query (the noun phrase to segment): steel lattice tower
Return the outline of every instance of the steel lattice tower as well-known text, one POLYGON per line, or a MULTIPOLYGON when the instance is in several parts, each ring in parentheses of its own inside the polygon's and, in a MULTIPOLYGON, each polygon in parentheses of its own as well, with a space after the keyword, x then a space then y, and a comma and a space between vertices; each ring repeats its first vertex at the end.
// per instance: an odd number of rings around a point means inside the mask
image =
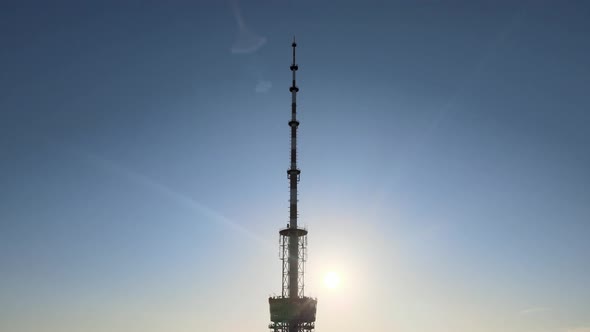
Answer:
POLYGON ((299 124, 296 115, 296 97, 299 90, 296 84, 296 73, 298 69, 295 59, 296 43, 294 38, 292 45, 293 51, 293 61, 290 67, 292 74, 292 84, 289 90, 292 96, 291 111, 291 119, 288 123, 291 129, 291 142, 290 167, 287 171, 290 187, 290 216, 287 228, 280 230, 280 258, 282 262, 282 296, 270 297, 269 301, 271 322, 269 328, 275 332, 306 332, 314 330, 317 300, 304 295, 304 270, 306 258, 307 237, 308 231, 298 226, 298 184, 301 172, 297 165, 297 131, 299 124))

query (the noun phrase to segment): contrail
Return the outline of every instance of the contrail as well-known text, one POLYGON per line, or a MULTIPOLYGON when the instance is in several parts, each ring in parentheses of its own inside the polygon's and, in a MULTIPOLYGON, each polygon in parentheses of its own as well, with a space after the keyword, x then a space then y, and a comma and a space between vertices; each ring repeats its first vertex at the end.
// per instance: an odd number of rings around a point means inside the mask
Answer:
POLYGON ((88 160, 93 164, 113 172, 123 175, 130 180, 155 191, 163 195, 186 208, 195 211, 200 214, 206 216, 208 220, 222 225, 234 231, 244 235, 260 244, 274 248, 274 244, 269 243, 251 231, 234 221, 207 207, 188 196, 177 192, 162 184, 157 182, 150 178, 137 172, 124 167, 113 161, 85 151, 82 151, 74 147, 70 146, 69 150, 75 154, 82 156, 88 160))
POLYGON ((264 243, 265 241, 254 233, 244 227, 215 211, 201 204, 190 197, 177 192, 162 184, 157 182, 150 178, 144 175, 126 168, 110 160, 105 159, 93 154, 86 153, 87 158, 94 163, 107 169, 124 175, 128 178, 138 183, 164 195, 173 201, 187 208, 195 211, 209 218, 209 220, 219 223, 233 230, 241 233, 258 242, 264 243))

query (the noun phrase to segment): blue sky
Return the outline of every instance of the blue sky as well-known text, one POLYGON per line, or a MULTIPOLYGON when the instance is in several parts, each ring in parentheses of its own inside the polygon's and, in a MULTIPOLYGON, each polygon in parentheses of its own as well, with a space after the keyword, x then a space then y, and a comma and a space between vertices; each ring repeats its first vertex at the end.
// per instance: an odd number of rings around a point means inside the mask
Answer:
POLYGON ((0 331, 48 331, 199 331, 264 330, 268 323, 267 296, 280 291, 277 231, 288 221, 288 195, 290 48, 292 36, 297 34, 300 135, 300 218, 310 231, 307 293, 319 297, 317 331, 582 332, 590 331, 590 256, 590 165, 588 115, 590 5, 582 1, 324 1, 258 0, 212 1, 5 1, 0 9, 0 153, 0 331), (327 289, 321 280, 330 270, 341 274, 342 287, 327 289))

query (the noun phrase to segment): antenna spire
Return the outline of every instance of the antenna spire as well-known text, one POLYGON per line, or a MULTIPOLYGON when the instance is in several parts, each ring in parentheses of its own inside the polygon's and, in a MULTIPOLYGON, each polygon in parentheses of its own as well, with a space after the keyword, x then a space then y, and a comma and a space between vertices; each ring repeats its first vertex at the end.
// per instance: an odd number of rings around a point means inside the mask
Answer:
MULTIPOLYGON (((291 116, 289 123, 291 130, 291 145, 290 168, 287 172, 290 183, 290 209, 289 228, 295 232, 298 228, 298 183, 300 179, 300 171, 297 166, 297 131, 299 124, 296 115, 296 99, 299 89, 296 84, 296 73, 298 69, 295 58, 296 43, 294 38, 292 45, 293 53, 293 61, 290 69, 292 72, 292 85, 289 89, 292 95, 291 116)), ((292 233, 289 242, 288 254, 289 256, 289 276, 288 291, 289 297, 293 298, 298 297, 299 285, 299 252, 297 244, 298 242, 296 233, 292 233)))
MULTIPOLYGON (((290 228, 297 229, 297 184, 300 178, 300 171, 297 167, 297 131, 299 124, 296 115, 296 105, 297 107, 296 99, 299 89, 296 84, 296 73, 298 69, 295 56, 296 54, 296 47, 297 45, 294 37, 292 45, 293 59, 290 69, 292 72, 292 84, 289 90, 292 96, 291 113, 291 119, 288 124, 291 128, 291 149, 290 168, 288 171, 288 177, 290 181, 290 228)), ((296 278, 294 285, 298 284, 296 278)))

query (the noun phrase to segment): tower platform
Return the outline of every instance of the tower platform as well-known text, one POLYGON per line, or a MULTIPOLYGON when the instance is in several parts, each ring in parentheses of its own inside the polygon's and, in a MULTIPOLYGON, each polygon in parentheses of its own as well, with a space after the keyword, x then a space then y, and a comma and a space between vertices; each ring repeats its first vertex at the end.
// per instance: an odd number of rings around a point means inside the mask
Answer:
POLYGON ((282 323, 292 322, 305 323, 313 323, 316 319, 317 300, 309 297, 287 298, 289 297, 270 297, 269 301, 271 321, 275 323, 283 322, 282 323))

